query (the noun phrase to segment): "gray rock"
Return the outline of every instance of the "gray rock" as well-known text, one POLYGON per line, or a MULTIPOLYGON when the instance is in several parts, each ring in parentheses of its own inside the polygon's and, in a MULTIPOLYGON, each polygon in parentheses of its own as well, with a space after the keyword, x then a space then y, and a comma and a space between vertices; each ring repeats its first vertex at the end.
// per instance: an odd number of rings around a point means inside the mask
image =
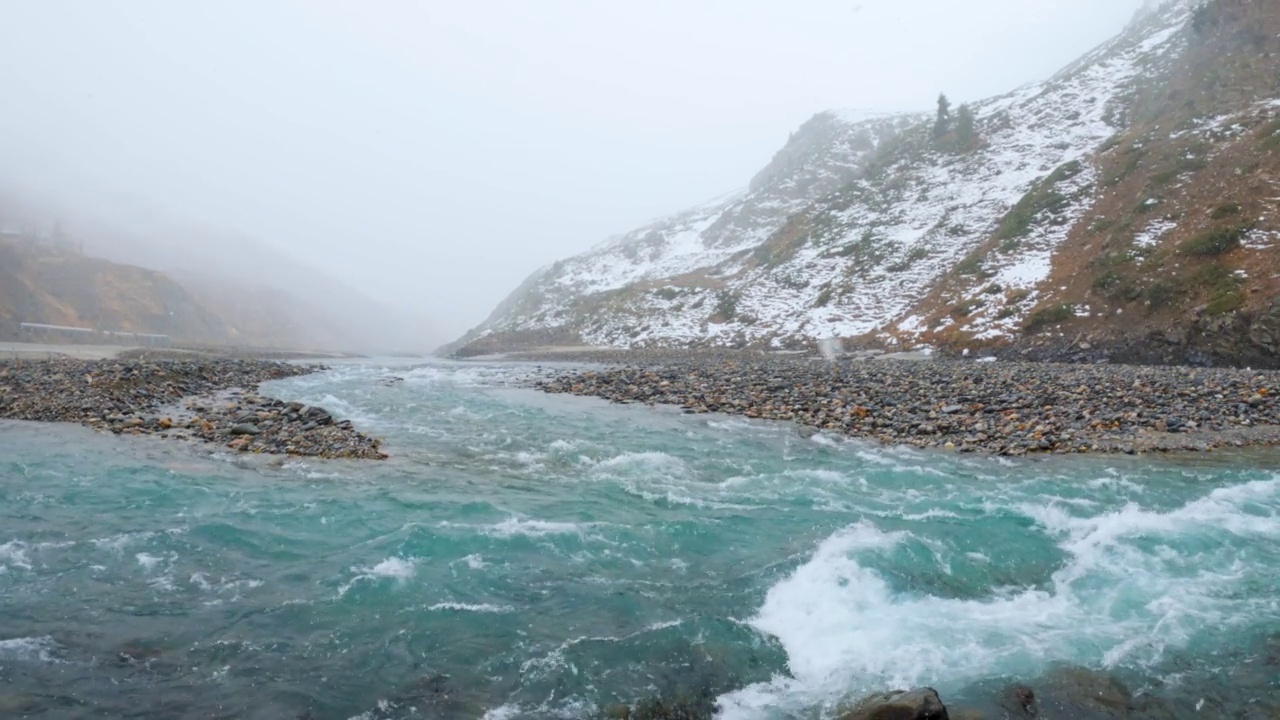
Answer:
POLYGON ((948 712, 935 690, 927 687, 910 691, 897 691, 868 697, 859 702, 853 709, 840 716, 840 720, 949 720, 948 712))
POLYGON ((254 436, 259 435, 261 431, 256 425, 249 423, 241 423, 234 425, 230 430, 231 435, 247 435, 254 436))

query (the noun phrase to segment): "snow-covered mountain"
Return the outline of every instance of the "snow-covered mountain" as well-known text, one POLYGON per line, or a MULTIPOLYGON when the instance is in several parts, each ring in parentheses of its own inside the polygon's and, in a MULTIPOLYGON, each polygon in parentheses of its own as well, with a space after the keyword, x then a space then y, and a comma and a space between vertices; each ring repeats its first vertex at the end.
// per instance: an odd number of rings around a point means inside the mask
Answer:
MULTIPOLYGON (((1218 0, 1202 6, 1176 0, 1148 4, 1121 34, 1044 82, 966 106, 974 119, 970 132, 955 107, 941 126, 934 116, 823 112, 804 124, 745 191, 633 231, 537 272, 463 341, 468 353, 542 345, 802 347, 821 337, 859 338, 889 344, 1010 342, 1040 327, 1045 303, 1063 304, 1060 286, 1049 282, 1069 241, 1097 219, 1098 202, 1126 184, 1115 180, 1111 154, 1136 131, 1156 132, 1148 143, 1169 143, 1174 130, 1160 121, 1191 123, 1187 132, 1216 143, 1208 130, 1228 108, 1252 126, 1266 122, 1270 89, 1260 87, 1261 97, 1221 98, 1189 119, 1159 92, 1195 94, 1193 84, 1221 82, 1230 72, 1204 46, 1225 57, 1246 43, 1239 34, 1278 20, 1270 2, 1218 0)), ((1130 240, 1185 224, 1168 213, 1156 213, 1157 225, 1132 228, 1130 240)), ((1277 33, 1250 38, 1254 51, 1274 44, 1277 33)), ((1077 302, 1068 316, 1088 316, 1090 305, 1077 302)))

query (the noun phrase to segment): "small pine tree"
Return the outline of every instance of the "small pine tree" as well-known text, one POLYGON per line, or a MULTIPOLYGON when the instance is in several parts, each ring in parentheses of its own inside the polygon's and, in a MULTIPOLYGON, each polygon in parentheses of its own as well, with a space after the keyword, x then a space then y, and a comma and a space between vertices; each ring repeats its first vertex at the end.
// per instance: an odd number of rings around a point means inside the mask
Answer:
POLYGON ((934 128, 934 133, 935 139, 940 140, 945 137, 951 128, 951 123, 952 119, 950 110, 951 104, 945 94, 940 94, 937 103, 937 116, 934 128))
POLYGON ((962 104, 957 111, 955 132, 958 149, 964 151, 972 149, 976 142, 975 116, 968 104, 962 104))

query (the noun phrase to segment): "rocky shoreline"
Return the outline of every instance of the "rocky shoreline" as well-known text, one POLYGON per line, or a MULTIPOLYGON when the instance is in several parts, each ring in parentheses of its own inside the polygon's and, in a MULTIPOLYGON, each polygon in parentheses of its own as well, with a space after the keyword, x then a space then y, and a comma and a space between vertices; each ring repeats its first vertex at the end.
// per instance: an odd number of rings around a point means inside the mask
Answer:
MULTIPOLYGON (((898 445, 1012 456, 1040 453, 1125 453, 1211 450, 1219 447, 1280 446, 1280 372, 1156 366, 1017 363, 938 359, 919 362, 862 358, 829 363, 803 356, 722 353, 676 355, 664 353, 651 358, 613 355, 612 361, 628 360, 626 365, 561 373, 535 384, 541 391, 599 397, 616 402, 679 406, 689 413, 722 413, 795 422, 811 428, 898 445)), ((575 359, 609 362, 608 356, 575 359)))
MULTIPOLYGON (((1133 690, 1116 676, 1079 666, 1059 665, 1026 682, 988 681, 969 688, 964 701, 944 703, 938 692, 930 687, 875 693, 834 709, 836 720, 1032 720, 1036 719, 1109 720, 1175 720, 1194 717, 1275 718, 1280 708, 1272 691, 1275 685, 1250 667, 1232 678, 1240 684, 1189 688, 1180 693, 1171 687, 1133 690)), ((649 698, 632 705, 609 708, 602 716, 619 720, 710 720, 719 714, 714 692, 686 692, 677 696, 649 698)), ((1252 663, 1268 667, 1280 662, 1273 638, 1252 663)))
POLYGON ((65 359, 0 361, 0 418, 48 422, 72 422, 115 434, 150 435, 179 440, 197 440, 217 444, 241 452, 328 458, 385 459, 378 440, 356 430, 349 421, 338 421, 325 409, 263 397, 256 392, 260 382, 310 374, 324 368, 268 361, 225 359, 126 359, 89 361, 65 359))

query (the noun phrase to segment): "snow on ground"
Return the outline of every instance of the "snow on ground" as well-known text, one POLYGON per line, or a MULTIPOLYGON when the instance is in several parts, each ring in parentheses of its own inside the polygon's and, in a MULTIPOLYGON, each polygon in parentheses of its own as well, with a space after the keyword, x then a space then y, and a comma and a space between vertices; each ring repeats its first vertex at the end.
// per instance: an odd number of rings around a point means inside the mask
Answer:
MULTIPOLYGON (((536 329, 574 322, 587 342, 619 346, 793 339, 859 335, 892 324, 905 333, 922 332, 923 319, 902 316, 945 275, 993 233, 1001 218, 1040 180, 1070 161, 1083 161, 1082 170, 1055 189, 1074 200, 1053 218, 1041 217, 1026 236, 981 260, 995 285, 1031 293, 1048 276, 1052 253, 1087 210, 1096 173, 1086 159, 1117 131, 1110 121, 1120 97, 1179 48, 1179 31, 1186 22, 1186 7, 1145 22, 1157 25, 1120 36, 1045 83, 1026 86, 1006 96, 973 104, 985 146, 964 156, 928 150, 890 165, 880 182, 854 181, 858 197, 843 210, 827 212, 830 228, 814 232, 780 263, 756 264, 751 254, 798 211, 829 206, 813 203, 857 177, 893 124, 904 125, 903 117, 860 111, 832 111, 779 154, 809 148, 768 184, 639 229, 552 267, 516 309, 490 323, 486 331, 536 329), (625 301, 591 304, 588 317, 574 317, 579 300, 631 286, 625 301), (691 272, 703 276, 696 286, 668 280, 691 272), (734 311, 729 322, 709 321, 726 306, 734 311)), ((1033 302, 1023 302, 1013 314, 1000 319, 994 303, 977 311, 975 329, 990 336, 1015 331, 1033 302)), ((1169 229, 1154 223, 1143 231, 1156 237, 1169 229)))
POLYGON ((1149 223, 1143 230, 1136 234, 1133 240, 1134 246, 1140 248, 1150 248, 1158 244, 1165 234, 1177 227, 1177 222, 1166 218, 1157 218, 1149 223))

